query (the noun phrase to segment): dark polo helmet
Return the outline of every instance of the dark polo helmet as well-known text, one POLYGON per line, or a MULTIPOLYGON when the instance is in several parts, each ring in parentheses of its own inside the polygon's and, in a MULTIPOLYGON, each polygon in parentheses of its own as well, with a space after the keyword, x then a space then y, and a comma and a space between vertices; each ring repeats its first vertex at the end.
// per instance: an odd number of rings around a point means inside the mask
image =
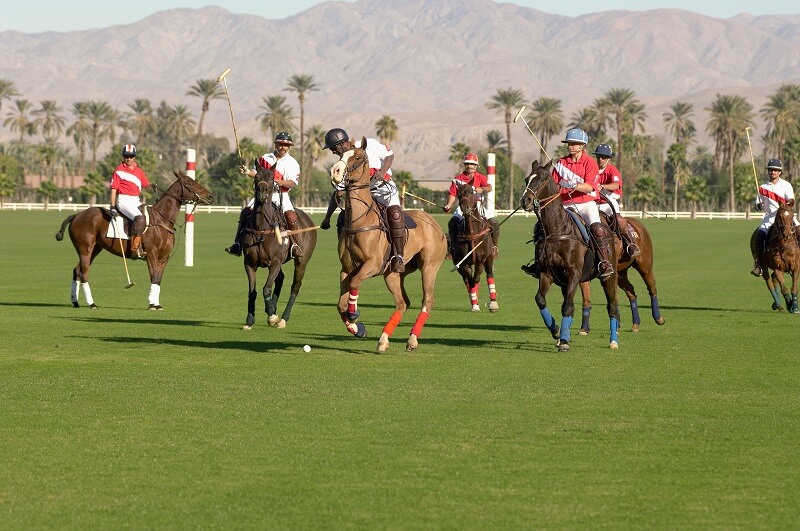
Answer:
POLYGON ((782 171, 783 171, 782 161, 779 159, 770 159, 766 167, 768 169, 776 169, 782 171))
POLYGON ((607 157, 613 157, 613 152, 611 147, 607 144, 599 144, 595 149, 593 153, 595 155, 599 155, 607 157))
POLYGON ((282 143, 286 144, 293 145, 292 135, 286 132, 282 131, 276 134, 274 141, 276 143, 282 143))
POLYGON ((328 131, 325 136, 325 149, 330 149, 334 147, 340 143, 348 140, 349 139, 348 135, 345 130, 339 128, 335 128, 328 131))

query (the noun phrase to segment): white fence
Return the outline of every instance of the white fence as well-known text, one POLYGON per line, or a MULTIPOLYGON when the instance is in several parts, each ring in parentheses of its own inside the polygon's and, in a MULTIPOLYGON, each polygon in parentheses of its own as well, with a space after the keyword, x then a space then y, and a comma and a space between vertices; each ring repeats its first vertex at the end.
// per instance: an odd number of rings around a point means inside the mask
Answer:
MULTIPOLYGON (((692 212, 626 210, 622 212, 623 216, 644 219, 648 218, 669 219, 692 219, 692 212)), ((702 212, 698 211, 693 218, 698 219, 743 220, 758 219, 762 217, 760 213, 734 212, 702 212)), ((239 213, 242 207, 238 206, 212 205, 197 205, 194 213, 239 213)), ((44 211, 44 203, 4 203, 0 210, 7 211, 44 211)), ((93 205, 72 203, 50 203, 47 211, 64 212, 75 212, 83 210, 93 205)), ((301 207, 307 214, 324 214, 328 207, 301 207)), ((496 210, 496 215, 500 220, 509 214, 511 210, 496 210)), ((535 215, 521 210, 514 215, 522 217, 530 217, 535 215)))

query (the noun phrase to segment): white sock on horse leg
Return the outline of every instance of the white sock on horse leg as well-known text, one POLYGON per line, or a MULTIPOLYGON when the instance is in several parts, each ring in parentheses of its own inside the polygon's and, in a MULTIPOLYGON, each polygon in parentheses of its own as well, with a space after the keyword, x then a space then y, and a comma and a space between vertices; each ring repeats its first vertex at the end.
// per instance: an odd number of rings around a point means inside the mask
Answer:
POLYGON ((149 304, 157 306, 161 304, 159 302, 160 294, 160 285, 156 284, 151 284, 148 299, 149 304))
POLYGON ((87 304, 90 305, 94 304, 94 301, 92 296, 91 289, 88 282, 84 282, 86 283, 81 283, 81 287, 87 304))

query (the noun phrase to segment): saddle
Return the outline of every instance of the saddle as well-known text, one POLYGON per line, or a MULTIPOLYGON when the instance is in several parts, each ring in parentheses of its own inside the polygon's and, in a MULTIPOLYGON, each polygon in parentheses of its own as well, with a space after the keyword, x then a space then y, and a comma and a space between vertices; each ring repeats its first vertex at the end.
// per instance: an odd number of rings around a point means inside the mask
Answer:
MULTIPOLYGON (((110 238, 116 238, 125 240, 129 239, 129 235, 133 227, 134 221, 117 210, 117 216, 112 216, 110 208, 103 208, 103 214, 109 221, 109 225, 107 231, 106 236, 110 238)), ((150 211, 148 205, 143 204, 138 208, 145 218, 145 227, 142 233, 146 232, 150 224, 150 211)))

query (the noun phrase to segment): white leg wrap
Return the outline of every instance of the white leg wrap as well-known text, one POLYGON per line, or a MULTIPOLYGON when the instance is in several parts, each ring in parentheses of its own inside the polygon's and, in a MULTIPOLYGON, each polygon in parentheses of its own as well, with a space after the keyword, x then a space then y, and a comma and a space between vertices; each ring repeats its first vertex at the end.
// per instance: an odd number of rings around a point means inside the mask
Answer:
POLYGON ((74 280, 72 281, 71 292, 71 302, 75 303, 79 303, 78 296, 78 290, 80 282, 78 280, 74 280))
POLYGON ((91 289, 88 282, 84 283, 81 283, 81 287, 87 304, 90 305, 94 304, 94 301, 92 296, 91 289))
POLYGON ((160 292, 160 285, 155 284, 151 284, 148 299, 149 304, 157 306, 161 304, 159 302, 160 292))

